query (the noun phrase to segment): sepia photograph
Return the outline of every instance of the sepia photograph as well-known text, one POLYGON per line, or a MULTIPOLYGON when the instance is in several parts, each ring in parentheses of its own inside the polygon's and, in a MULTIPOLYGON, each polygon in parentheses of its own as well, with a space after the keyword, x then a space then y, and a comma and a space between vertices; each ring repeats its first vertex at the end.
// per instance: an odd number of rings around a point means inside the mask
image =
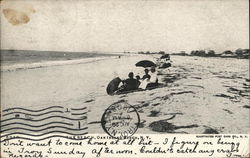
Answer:
MULTIPOLYGON (((249 0, 120 0, 116 1, 108 0, 1 0, 1 37, 1 103, 1 156, 6 157, 58 157, 57 147, 52 149, 51 144, 59 145, 61 140, 79 142, 88 138, 88 145, 102 145, 87 136, 94 135, 99 135, 106 139, 124 140, 128 137, 147 135, 157 136, 167 145, 163 135, 177 136, 200 135, 213 136, 226 134, 249 137, 250 131, 249 101, 250 97, 249 58, 249 0), (39 151, 33 151, 36 147, 43 146, 38 143, 46 141, 48 149, 39 151)), ((72 153, 77 157, 110 157, 101 153, 109 153, 107 148, 96 152, 94 148, 90 153, 98 155, 87 156, 81 152, 70 148, 71 152, 60 153, 62 157, 72 157, 72 153)), ((229 158, 242 147, 249 153, 249 138, 246 139, 247 145, 242 146, 232 143, 224 143, 221 138, 216 143, 221 145, 230 144, 230 151, 217 149, 218 153, 230 154, 229 158)), ((140 145, 151 145, 150 141, 143 144, 144 139, 138 138, 140 148, 140 153, 156 153, 140 145)), ((112 157, 121 157, 121 150, 112 157)), ((169 157, 163 154, 155 157, 169 157)), ((212 151, 206 153, 212 155, 216 152, 212 151)), ((133 155, 140 155, 133 150, 133 155)), ((63 144, 65 148, 69 149, 68 145, 63 144)))

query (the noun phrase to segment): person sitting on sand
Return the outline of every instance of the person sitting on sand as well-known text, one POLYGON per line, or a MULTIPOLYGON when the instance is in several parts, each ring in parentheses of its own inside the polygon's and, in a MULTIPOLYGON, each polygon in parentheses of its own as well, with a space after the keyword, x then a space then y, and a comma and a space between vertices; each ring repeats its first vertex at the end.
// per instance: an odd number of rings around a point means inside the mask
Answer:
POLYGON ((146 69, 144 70, 145 74, 142 78, 142 80, 146 80, 145 79, 149 80, 151 76, 149 75, 149 71, 150 70, 146 69))
POLYGON ((156 72, 155 67, 151 67, 150 72, 151 72, 151 76, 148 85, 147 83, 147 88, 152 87, 158 86, 158 78, 156 72))
POLYGON ((139 88, 141 82, 140 81, 140 76, 138 75, 136 76, 137 84, 137 88, 139 88))
POLYGON ((127 79, 122 81, 123 85, 121 89, 119 90, 122 91, 127 91, 134 90, 138 88, 138 82, 135 78, 134 80, 134 76, 133 72, 130 72, 128 75, 129 78, 127 79))

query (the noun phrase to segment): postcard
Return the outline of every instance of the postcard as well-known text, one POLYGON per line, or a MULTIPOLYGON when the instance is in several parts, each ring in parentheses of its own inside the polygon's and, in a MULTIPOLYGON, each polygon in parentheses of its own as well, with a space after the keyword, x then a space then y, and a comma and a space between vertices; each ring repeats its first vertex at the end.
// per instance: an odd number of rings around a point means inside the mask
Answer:
POLYGON ((249 77, 249 1, 243 0, 117 0, 1 0, 1 102, 1 158, 77 158, 112 157, 131 158, 154 157, 158 158, 172 157, 249 157, 249 136, 250 132, 249 109, 250 90, 249 77))

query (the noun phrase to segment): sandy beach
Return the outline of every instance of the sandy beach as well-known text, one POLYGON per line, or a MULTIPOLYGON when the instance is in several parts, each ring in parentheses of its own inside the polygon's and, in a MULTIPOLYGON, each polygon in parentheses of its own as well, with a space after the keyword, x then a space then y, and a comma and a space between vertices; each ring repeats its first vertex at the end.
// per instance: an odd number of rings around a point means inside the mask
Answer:
POLYGON ((140 116, 141 121, 137 133, 181 133, 185 134, 218 133, 249 133, 249 101, 250 97, 249 92, 249 61, 244 59, 231 59, 192 57, 178 56, 170 56, 173 63, 171 68, 157 70, 159 81, 166 86, 151 90, 143 91, 120 95, 110 96, 106 94, 106 87, 110 80, 118 76, 124 80, 130 71, 142 76, 144 68, 135 67, 135 63, 140 60, 147 59, 154 61, 157 56, 147 55, 127 55, 120 58, 116 56, 82 59, 77 61, 71 60, 70 64, 65 63, 65 61, 58 61, 59 63, 54 64, 50 61, 44 66, 25 67, 18 69, 14 66, 10 67, 6 67, 1 76, 1 104, 2 109, 14 107, 21 107, 35 110, 52 106, 62 106, 66 108, 87 107, 88 111, 87 117, 88 133, 104 133, 100 123, 101 117, 105 110, 113 103, 117 101, 124 100, 136 108, 140 116))
POLYGON ((0 157, 19 158, 53 158, 124 157, 135 158, 152 157, 160 158, 168 157, 249 157, 250 115, 250 88, 249 17, 249 1, 245 0, 113 0, 78 0, 74 1, 64 0, 1 0, 0 86, 1 93, 0 102, 0 136, 1 152, 0 157))

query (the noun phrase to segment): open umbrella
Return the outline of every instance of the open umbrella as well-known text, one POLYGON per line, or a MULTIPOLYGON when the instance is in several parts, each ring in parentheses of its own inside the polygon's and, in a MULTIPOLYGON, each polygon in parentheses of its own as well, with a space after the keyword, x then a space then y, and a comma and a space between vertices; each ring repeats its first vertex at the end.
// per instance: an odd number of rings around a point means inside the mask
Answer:
POLYGON ((107 94, 112 95, 113 95, 116 90, 118 90, 118 87, 120 83, 122 80, 118 77, 115 78, 111 81, 110 82, 107 87, 106 90, 107 94))
POLYGON ((153 62, 148 60, 144 60, 137 62, 135 65, 138 67, 145 67, 143 68, 155 66, 157 65, 153 62))

